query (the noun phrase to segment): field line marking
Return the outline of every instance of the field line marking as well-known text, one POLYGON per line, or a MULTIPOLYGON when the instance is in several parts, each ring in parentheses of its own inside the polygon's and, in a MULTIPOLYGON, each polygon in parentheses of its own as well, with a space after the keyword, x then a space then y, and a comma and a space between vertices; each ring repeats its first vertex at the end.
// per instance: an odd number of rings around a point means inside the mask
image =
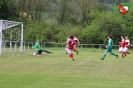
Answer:
POLYGON ((82 62, 77 65, 81 65, 88 61, 90 59, 87 59, 82 62))
POLYGON ((94 57, 93 55, 92 57, 90 57, 87 59, 86 59, 77 65, 81 65, 85 63, 90 59, 94 57))

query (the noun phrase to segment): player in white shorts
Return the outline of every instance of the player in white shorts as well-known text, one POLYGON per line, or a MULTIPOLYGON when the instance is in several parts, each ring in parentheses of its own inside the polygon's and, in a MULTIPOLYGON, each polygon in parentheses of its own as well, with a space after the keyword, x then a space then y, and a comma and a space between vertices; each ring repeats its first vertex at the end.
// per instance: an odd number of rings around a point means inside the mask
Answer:
POLYGON ((120 43, 119 41, 120 44, 119 53, 121 53, 123 59, 125 56, 124 51, 125 45, 125 41, 124 36, 121 36, 121 40, 122 39, 120 43))
POLYGON ((126 57, 126 54, 130 54, 130 52, 128 52, 128 48, 130 47, 130 41, 128 37, 127 35, 125 38, 125 42, 124 53, 126 57))
POLYGON ((75 35, 74 38, 75 43, 73 51, 77 53, 77 56, 79 52, 78 51, 76 48, 77 44, 79 47, 80 43, 77 37, 75 35))

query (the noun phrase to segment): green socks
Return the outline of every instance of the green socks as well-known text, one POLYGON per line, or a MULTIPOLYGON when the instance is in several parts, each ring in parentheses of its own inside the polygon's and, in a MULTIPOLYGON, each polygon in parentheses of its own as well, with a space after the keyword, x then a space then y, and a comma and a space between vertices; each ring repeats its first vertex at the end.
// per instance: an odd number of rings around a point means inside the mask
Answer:
MULTIPOLYGON (((102 59, 103 61, 106 56, 106 54, 104 54, 101 59, 102 59)), ((110 55, 117 56, 116 54, 112 53, 110 53, 112 54, 110 55)))
POLYGON ((116 54, 112 53, 113 56, 116 56, 116 54))
POLYGON ((105 53, 102 57, 102 60, 105 60, 103 59, 107 56, 106 55, 105 53))

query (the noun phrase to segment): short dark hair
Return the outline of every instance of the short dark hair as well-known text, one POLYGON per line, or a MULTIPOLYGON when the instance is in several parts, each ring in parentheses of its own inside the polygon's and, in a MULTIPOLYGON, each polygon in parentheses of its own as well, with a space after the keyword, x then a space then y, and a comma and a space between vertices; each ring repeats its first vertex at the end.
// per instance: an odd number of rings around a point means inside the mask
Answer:
POLYGON ((75 37, 71 36, 69 37, 72 39, 75 37))
POLYGON ((111 35, 107 36, 112 39, 112 36, 111 35))
POLYGON ((122 34, 121 37, 124 37, 122 34))

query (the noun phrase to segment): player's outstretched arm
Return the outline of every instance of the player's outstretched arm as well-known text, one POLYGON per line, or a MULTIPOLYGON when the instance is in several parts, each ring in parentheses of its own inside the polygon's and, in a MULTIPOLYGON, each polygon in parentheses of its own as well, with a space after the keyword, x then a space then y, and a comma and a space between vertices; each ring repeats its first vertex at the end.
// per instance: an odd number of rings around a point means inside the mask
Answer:
POLYGON ((80 43, 78 39, 78 46, 80 46, 80 43))

